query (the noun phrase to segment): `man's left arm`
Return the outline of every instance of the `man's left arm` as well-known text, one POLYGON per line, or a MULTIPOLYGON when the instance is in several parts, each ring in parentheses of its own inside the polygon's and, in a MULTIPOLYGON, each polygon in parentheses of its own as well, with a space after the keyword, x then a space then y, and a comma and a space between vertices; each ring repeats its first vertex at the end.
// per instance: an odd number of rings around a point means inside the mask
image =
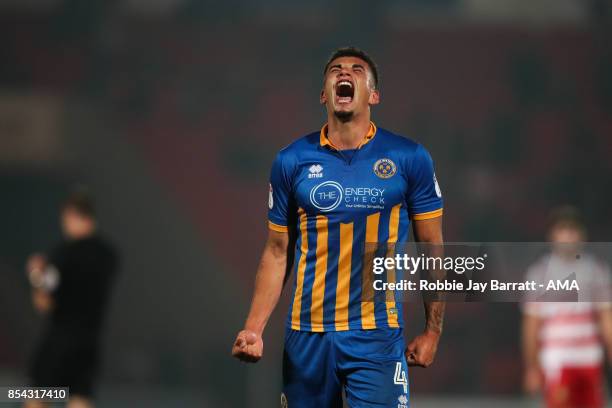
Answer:
POLYGON ((612 366, 612 292, 610 288, 612 287, 612 274, 609 264, 599 261, 594 268, 593 288, 594 300, 593 304, 596 315, 600 338, 605 348, 608 363, 612 366))
POLYGON ((600 335, 605 348, 606 349, 607 359, 610 364, 612 364, 612 308, 609 304, 604 307, 602 307, 597 310, 598 323, 600 335))
MULTIPOLYGON (((426 299, 424 303, 426 322, 424 331, 409 343, 406 352, 407 361, 409 365, 414 366, 428 367, 434 360, 442 330, 445 307, 445 302, 440 300, 433 301, 426 299)), ((435 257, 443 257, 442 215, 431 219, 414 220, 414 230, 415 240, 428 246, 428 256, 435 257)), ((441 271, 433 271, 434 274, 441 271)))

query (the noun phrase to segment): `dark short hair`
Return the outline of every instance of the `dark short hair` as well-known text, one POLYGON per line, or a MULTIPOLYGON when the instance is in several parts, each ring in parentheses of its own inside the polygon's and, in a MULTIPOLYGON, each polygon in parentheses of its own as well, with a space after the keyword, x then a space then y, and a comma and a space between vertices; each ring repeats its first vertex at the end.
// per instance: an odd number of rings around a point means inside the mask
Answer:
POLYGON ((563 205, 552 210, 549 216, 549 229, 551 230, 555 228, 569 228, 581 231, 583 234, 587 231, 580 211, 576 208, 570 205, 563 205))
POLYGON ((61 208, 63 212, 64 211, 69 209, 75 211, 79 214, 86 217, 95 218, 95 209, 94 202, 90 194, 85 191, 79 190, 71 193, 64 201, 61 208))
POLYGON ((369 67, 374 79, 374 88, 378 87, 379 80, 378 69, 376 64, 374 61, 367 53, 360 49, 352 46, 338 48, 334 51, 329 58, 325 66, 323 73, 325 75, 330 65, 335 59, 343 57, 356 57, 361 59, 366 62, 369 67))

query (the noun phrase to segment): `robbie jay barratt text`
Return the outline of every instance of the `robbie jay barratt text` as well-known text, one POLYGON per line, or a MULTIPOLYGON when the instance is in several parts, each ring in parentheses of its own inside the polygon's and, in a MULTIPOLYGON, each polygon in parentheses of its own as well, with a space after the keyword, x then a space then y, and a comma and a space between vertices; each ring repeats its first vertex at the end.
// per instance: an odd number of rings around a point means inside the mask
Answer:
POLYGON ((376 280, 372 283, 375 291, 384 291, 388 290, 395 291, 461 291, 474 292, 472 291, 485 292, 487 289, 493 291, 535 291, 541 289, 556 291, 580 291, 579 285, 576 280, 550 280, 545 283, 539 283, 533 280, 529 281, 515 282, 505 282, 497 280, 491 280, 488 282, 479 282, 472 280, 468 280, 467 285, 461 282, 455 280, 445 281, 429 281, 427 280, 411 281, 403 279, 397 282, 386 282, 382 280, 376 280))

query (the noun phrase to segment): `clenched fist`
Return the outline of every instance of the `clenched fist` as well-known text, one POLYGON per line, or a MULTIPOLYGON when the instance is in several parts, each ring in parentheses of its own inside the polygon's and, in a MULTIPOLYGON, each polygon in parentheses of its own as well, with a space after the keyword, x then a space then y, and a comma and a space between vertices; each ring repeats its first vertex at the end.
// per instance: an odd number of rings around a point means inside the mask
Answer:
POLYGON ((430 331, 426 331, 410 342, 405 353, 408 365, 411 366, 416 366, 427 367, 432 364, 437 350, 440 334, 430 331))
POLYGON ((238 333, 232 349, 232 355, 242 361, 254 363, 260 360, 263 354, 263 341, 260 335, 250 330, 243 330, 238 333))

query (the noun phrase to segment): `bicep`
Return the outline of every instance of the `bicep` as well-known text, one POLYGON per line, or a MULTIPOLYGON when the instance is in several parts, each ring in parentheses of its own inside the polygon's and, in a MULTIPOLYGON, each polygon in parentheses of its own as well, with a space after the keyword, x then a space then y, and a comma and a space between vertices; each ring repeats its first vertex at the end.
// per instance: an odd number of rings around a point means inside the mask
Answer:
POLYGON ((439 243, 443 243, 442 226, 442 216, 438 216, 438 217, 426 219, 417 220, 413 220, 413 227, 415 239, 418 242, 439 243))
POLYGON ((293 265, 294 257, 294 252, 293 250, 295 243, 293 236, 290 232, 280 232, 269 228, 268 236, 264 252, 264 258, 267 254, 279 268, 284 266, 284 270, 280 273, 284 273, 283 285, 287 282, 293 265))
POLYGON ((266 251, 270 252, 274 257, 283 257, 287 255, 290 237, 288 232, 281 232, 273 229, 269 229, 266 244, 266 251))
POLYGON ((541 323, 541 319, 538 315, 528 313, 524 313, 522 321, 523 336, 527 338, 537 338, 537 334, 541 323))
POLYGON ((597 310, 597 313, 600 327, 604 332, 612 333, 612 309, 609 304, 603 306, 597 310))

